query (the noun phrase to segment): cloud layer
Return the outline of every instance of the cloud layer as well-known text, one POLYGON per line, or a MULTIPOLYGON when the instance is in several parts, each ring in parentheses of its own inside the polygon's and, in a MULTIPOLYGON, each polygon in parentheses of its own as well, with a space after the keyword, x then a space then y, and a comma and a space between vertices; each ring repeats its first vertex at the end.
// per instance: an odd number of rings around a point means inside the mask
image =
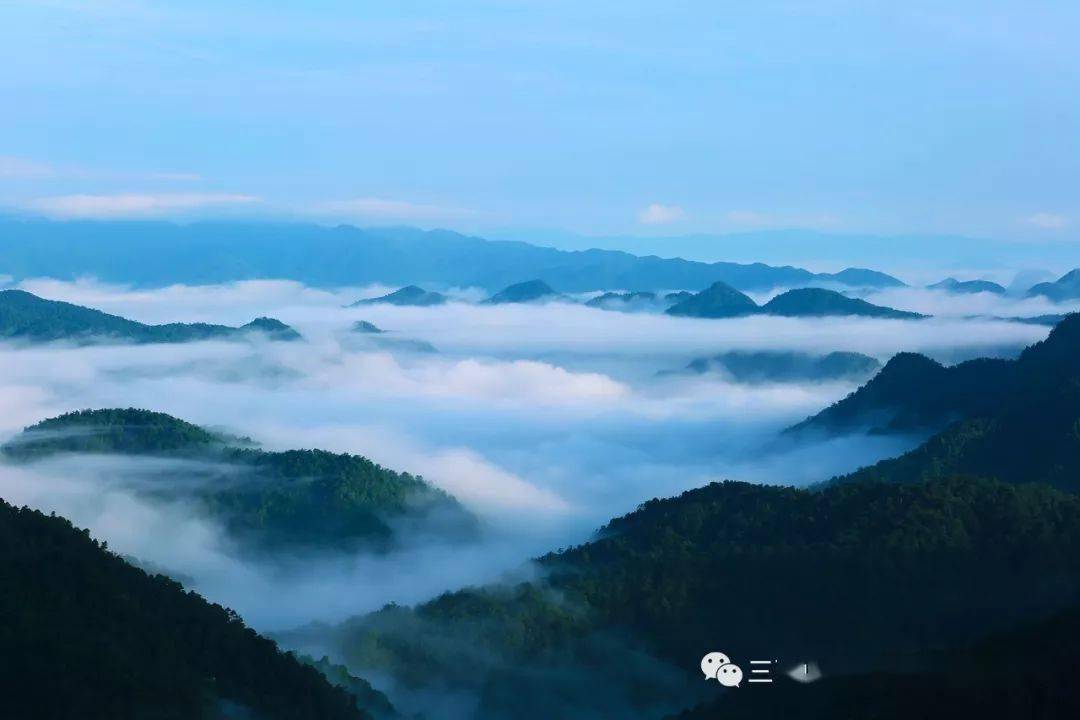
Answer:
POLYGON ((109 195, 79 194, 56 196, 40 198, 29 203, 29 208, 53 217, 101 219, 166 216, 186 211, 242 205, 248 205, 259 202, 259 198, 252 195, 229 193, 158 193, 154 194, 113 194, 109 195))
POLYGON ((493 579, 543 551, 584 540, 596 526, 644 501, 726 477, 792 485, 814 482, 910 447, 912 438, 851 438, 794 447, 776 443, 776 431, 851 392, 851 383, 740 385, 720 376, 660 376, 657 371, 682 369, 692 358, 733 349, 854 350, 885 359, 898 350, 918 350, 946 359, 1009 353, 1046 335, 1045 327, 966 317, 980 309, 996 316, 1063 308, 1007 298, 950 298, 914 288, 889 292, 888 301, 915 309, 937 308, 941 317, 917 322, 834 318, 809 320, 761 317, 717 321, 601 311, 577 305, 479 306, 457 302, 431 308, 343 305, 386 288, 311 289, 294 282, 258 281, 203 287, 175 286, 152 290, 105 286, 91 281, 35 280, 21 286, 45 297, 76 302, 147 322, 198 321, 239 324, 259 315, 271 315, 299 329, 305 341, 84 347, 0 345, 0 436, 63 411, 91 407, 137 406, 163 411, 197 423, 249 435, 271 449, 311 447, 362 454, 390 468, 417 473, 453 494, 483 518, 486 539, 455 554, 419 542, 392 557, 328 556, 300 563, 252 564, 236 556, 213 523, 182 503, 150 503, 113 477, 137 477, 138 467, 122 471, 103 460, 32 469, 0 467, 0 495, 69 515, 119 550, 187 576, 209 597, 233 606, 258 627, 277 629, 314 619, 333 620, 392 601, 413 602, 454 586, 493 579), (439 352, 412 352, 407 342, 388 345, 349 331, 356 320, 375 322, 391 339, 430 341, 439 352))

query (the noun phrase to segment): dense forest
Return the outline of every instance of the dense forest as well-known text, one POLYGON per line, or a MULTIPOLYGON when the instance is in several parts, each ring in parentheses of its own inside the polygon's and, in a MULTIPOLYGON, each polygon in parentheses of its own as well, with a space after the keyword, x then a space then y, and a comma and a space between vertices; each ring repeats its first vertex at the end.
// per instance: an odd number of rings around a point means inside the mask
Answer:
POLYGON ((922 355, 903 352, 893 357, 878 374, 866 384, 840 401, 791 428, 789 432, 797 434, 866 431, 877 433, 913 433, 936 432, 956 421, 991 417, 1009 407, 1025 404, 1036 406, 1051 400, 1055 392, 1069 392, 1080 378, 1080 314, 1070 314, 1061 320, 1046 339, 1027 348, 1017 360, 977 359, 946 367, 922 355))
POLYGON ((974 412, 975 403, 969 403, 970 418, 955 423, 910 452, 860 470, 837 481, 871 480, 895 482, 910 482, 957 474, 993 477, 1015 483, 1039 482, 1073 492, 1080 491, 1080 315, 1071 315, 1053 330, 1049 338, 1026 349, 1017 362, 996 366, 1011 368, 1011 381, 1003 387, 986 386, 983 390, 982 411, 974 412))
POLYGON ((716 645, 734 657, 777 657, 783 662, 817 661, 829 674, 906 669, 928 650, 974 642, 984 635, 1046 615, 1080 600, 1080 499, 1037 485, 1018 486, 989 480, 953 478, 918 484, 852 483, 814 491, 731 482, 713 484, 670 499, 649 501, 635 512, 611 522, 593 542, 540 558, 543 579, 513 586, 491 586, 450 593, 412 609, 394 606, 349 622, 330 635, 340 656, 355 670, 384 672, 409 686, 429 689, 443 685, 473 689, 486 717, 551 717, 572 706, 580 717, 605 717, 605 707, 659 715, 689 704, 703 689, 695 676, 697 660, 716 645))
POLYGON ((476 519, 450 496, 416 476, 386 469, 363 457, 317 450, 264 451, 251 446, 250 440, 212 432, 165 414, 137 409, 80 410, 41 422, 25 430, 2 448, 5 455, 13 462, 38 462, 78 453, 107 453, 133 459, 148 455, 176 461, 166 469, 156 467, 150 482, 139 485, 138 491, 160 496, 192 495, 236 537, 253 549, 264 551, 285 548, 388 550, 398 545, 412 531, 421 531, 450 541, 474 538, 479 529, 476 519))
MULTIPOLYGON (((25 508, 19 509, 0 501, 0 686, 4 717, 44 720, 179 720, 230 718, 258 718, 288 720, 361 720, 372 716, 349 693, 328 683, 318 671, 279 651, 275 644, 252 631, 231 611, 206 601, 163 576, 150 576, 108 552, 106 547, 63 519, 25 508)), ((385 712, 385 699, 373 703, 380 713, 385 712)))
POLYGON ((65 341, 84 343, 105 341, 139 343, 175 343, 217 339, 236 339, 261 334, 272 340, 290 341, 299 339, 300 335, 293 329, 275 319, 262 317, 240 327, 232 327, 202 323, 173 323, 158 325, 149 325, 74 304, 44 299, 22 290, 1 290, 0 295, 0 338, 34 342, 65 341))

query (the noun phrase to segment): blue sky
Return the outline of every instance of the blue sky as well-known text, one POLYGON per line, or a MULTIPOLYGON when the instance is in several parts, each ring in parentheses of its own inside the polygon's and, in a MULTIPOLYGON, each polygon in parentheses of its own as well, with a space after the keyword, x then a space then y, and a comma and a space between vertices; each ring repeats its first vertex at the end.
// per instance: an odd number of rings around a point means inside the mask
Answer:
POLYGON ((183 217, 219 215, 441 226, 480 232, 551 227, 586 234, 680 235, 794 227, 857 233, 949 233, 1017 240, 1071 241, 1080 236, 1080 2, 906 1, 583 2, 506 0, 501 2, 146 2, 139 0, 5 1, 0 8, 0 207, 63 217, 183 217))

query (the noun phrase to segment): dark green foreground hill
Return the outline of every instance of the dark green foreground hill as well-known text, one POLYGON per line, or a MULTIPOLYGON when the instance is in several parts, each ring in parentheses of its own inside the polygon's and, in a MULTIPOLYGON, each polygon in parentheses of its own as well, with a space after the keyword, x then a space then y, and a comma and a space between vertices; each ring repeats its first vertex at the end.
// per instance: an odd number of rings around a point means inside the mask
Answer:
POLYGON ((136 343, 176 343, 217 339, 237 339, 261 334, 272 340, 296 340, 301 337, 295 330, 275 319, 262 317, 240 327, 232 327, 202 323, 173 323, 158 325, 149 325, 93 309, 65 302, 48 300, 21 290, 2 290, 0 294, 0 338, 36 342, 63 341, 82 343, 110 341, 136 343))
POLYGON ((133 462, 150 457, 172 461, 154 466, 134 490, 156 496, 193 498, 223 523, 232 536, 257 550, 296 549, 389 550, 408 540, 412 531, 450 541, 472 539, 478 531, 477 520, 454 499, 419 477, 386 469, 364 457, 317 450, 270 452, 254 448, 248 440, 215 433, 165 414, 132 408, 77 411, 47 420, 28 428, 2 448, 9 461, 27 463, 58 461, 87 453, 115 455, 133 462))
POLYGON ((0 715, 17 720, 190 720, 218 718, 301 720, 362 720, 369 717, 348 693, 328 683, 316 670, 279 651, 274 643, 252 632, 233 612, 208 602, 161 575, 151 576, 125 563, 66 520, 0 503, 0 715))
POLYGON ((866 431, 873 433, 927 433, 940 431, 951 423, 990 417, 1007 412, 1015 413, 1027 405, 1031 417, 1037 424, 1046 424, 1038 407, 1045 405, 1046 421, 1065 402, 1066 408, 1072 405, 1063 397, 1073 392, 1080 379, 1080 313, 1064 316, 1046 339, 1025 349, 1017 360, 980 358, 947 367, 919 353, 899 353, 887 362, 884 368, 866 384, 836 403, 791 428, 789 432, 832 434, 866 431))
POLYGON ((1080 499, 1042 486, 1015 486, 988 480, 954 478, 921 484, 856 483, 814 491, 726 482, 652 502, 604 527, 593 542, 539 559, 542 579, 516 585, 495 585, 450 593, 412 609, 393 606, 344 624, 335 632, 321 635, 355 672, 384 672, 405 687, 428 690, 448 686, 477 694, 483 718, 604 717, 657 717, 693 705, 714 688, 703 683, 697 665, 703 654, 716 648, 739 658, 769 657, 785 662, 818 661, 830 676, 907 669, 928 650, 960 646, 1080 602, 1080 499))
POLYGON ((1080 492, 1080 315, 1070 315, 1056 327, 1047 339, 1026 349, 1017 362, 996 361, 994 374, 1000 379, 996 383, 970 384, 971 394, 964 417, 930 438, 917 448, 896 458, 885 460, 840 479, 847 482, 867 480, 893 482, 916 482, 957 474, 999 478, 1014 483, 1042 483, 1072 492, 1080 492))
POLYGON ((997 478, 1012 483, 1043 483, 1071 492, 1080 492, 1080 315, 1073 313, 1056 326, 1047 339, 1028 347, 1016 361, 979 359, 946 368, 919 354, 896 355, 875 378, 851 395, 793 429, 797 431, 872 428, 885 431, 937 429, 936 433, 916 448, 896 458, 886 459, 834 481, 841 482, 875 481, 894 482, 918 482, 957 475, 997 478))

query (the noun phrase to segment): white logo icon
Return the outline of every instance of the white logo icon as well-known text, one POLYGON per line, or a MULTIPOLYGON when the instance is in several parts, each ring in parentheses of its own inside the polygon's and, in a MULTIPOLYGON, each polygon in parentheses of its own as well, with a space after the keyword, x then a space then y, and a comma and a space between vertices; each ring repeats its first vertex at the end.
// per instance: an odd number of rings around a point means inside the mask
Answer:
POLYGON ((737 665, 733 664, 728 656, 720 652, 710 652, 703 657, 700 664, 701 669, 706 679, 715 679, 722 685, 726 687, 739 687, 743 677, 743 670, 737 665))
POLYGON ((718 669, 723 665, 729 664, 730 660, 725 654, 718 652, 710 652, 703 657, 701 661, 701 669, 707 679, 715 679, 718 669))

